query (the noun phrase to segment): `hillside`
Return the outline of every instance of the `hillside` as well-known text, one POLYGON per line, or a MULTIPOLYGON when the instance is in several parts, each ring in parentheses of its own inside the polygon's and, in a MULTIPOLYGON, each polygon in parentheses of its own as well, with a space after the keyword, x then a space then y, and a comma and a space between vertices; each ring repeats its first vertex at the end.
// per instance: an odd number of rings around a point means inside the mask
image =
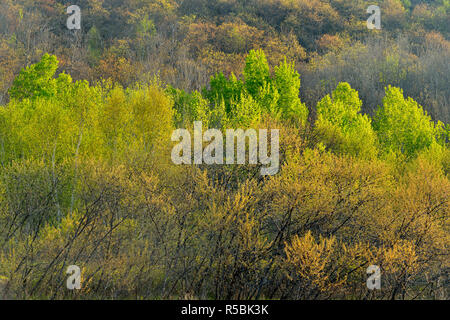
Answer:
POLYGON ((206 86, 214 73, 223 72, 228 77, 232 72, 240 78, 246 54, 252 49, 264 49, 272 67, 279 63, 284 55, 294 61, 303 79, 300 95, 314 115, 314 106, 324 94, 329 94, 339 81, 346 81, 359 91, 364 102, 363 111, 371 114, 381 102, 385 86, 392 85, 402 87, 407 95, 417 100, 437 120, 450 122, 449 64, 450 3, 446 0, 430 1, 390 0, 376 1, 382 10, 382 31, 367 30, 367 2, 362 0, 185 0, 98 0, 94 1, 20 0, 3 0, 0 7, 0 105, 8 100, 7 91, 21 68, 38 61, 45 52, 56 54, 61 62, 59 70, 68 72, 76 80, 86 79, 92 82, 101 78, 109 78, 126 86, 138 81, 146 81, 158 72, 162 81, 188 91, 206 86), (67 14, 66 9, 69 4, 80 5, 82 17, 81 30, 68 30, 66 26, 67 14))
POLYGON ((89 0, 69 2, 81 7, 81 30, 67 29, 67 1, 43 0, 1 0, 0 5, 0 299, 66 299, 343 300, 448 300, 450 296, 450 82, 449 1, 377 0, 381 10, 382 30, 367 29, 367 1, 323 0, 89 0))

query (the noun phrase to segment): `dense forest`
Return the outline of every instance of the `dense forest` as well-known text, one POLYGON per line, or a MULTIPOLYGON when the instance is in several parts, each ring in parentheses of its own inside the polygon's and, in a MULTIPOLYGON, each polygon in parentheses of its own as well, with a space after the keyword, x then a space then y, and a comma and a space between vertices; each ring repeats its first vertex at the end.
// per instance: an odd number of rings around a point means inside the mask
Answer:
POLYGON ((450 1, 388 0, 73 0, 0 0, 0 299, 450 299, 450 1), (182 128, 192 131, 194 122, 225 132, 228 128, 279 129, 279 172, 271 177, 260 175, 261 164, 177 165, 171 161, 174 130, 182 128), (81 290, 66 289, 66 269, 73 264, 82 268, 81 290), (369 30, 366 24, 369 3, 381 7, 382 30, 369 30), (81 7, 81 30, 69 30, 66 26, 68 5, 81 7), (370 290, 366 285, 368 266, 381 267, 381 290, 370 290))

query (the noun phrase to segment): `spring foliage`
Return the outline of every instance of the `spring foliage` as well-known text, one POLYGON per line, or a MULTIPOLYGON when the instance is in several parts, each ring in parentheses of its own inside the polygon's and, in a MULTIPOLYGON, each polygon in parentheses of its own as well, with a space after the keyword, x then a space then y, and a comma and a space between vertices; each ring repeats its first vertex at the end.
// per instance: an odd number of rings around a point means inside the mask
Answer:
POLYGON ((443 124, 435 124, 413 99, 405 98, 400 88, 387 87, 383 104, 373 119, 361 112, 362 103, 357 92, 347 83, 339 83, 330 95, 323 97, 315 108, 316 120, 308 122, 308 108, 299 100, 300 78, 291 61, 284 59, 271 71, 263 51, 250 51, 241 79, 218 73, 204 90, 189 92, 163 84, 157 79, 126 87, 106 80, 90 85, 87 81, 74 81, 66 74, 55 75, 57 60, 55 56, 44 55, 40 62, 25 69, 18 75, 10 91, 13 99, 0 110, 0 278, 7 282, 0 294, 15 298, 64 298, 147 299, 154 298, 255 299, 405 299, 420 298, 447 299, 444 270, 448 267, 450 197, 448 131, 443 124), (280 130, 280 172, 275 176, 261 179, 257 165, 176 166, 170 162, 171 134, 176 127, 192 129, 192 122, 201 120, 209 128, 249 127, 280 130), (65 289, 66 269, 72 263, 82 268, 82 290, 75 293, 65 289), (382 291, 369 292, 366 286, 368 265, 382 266, 382 291))

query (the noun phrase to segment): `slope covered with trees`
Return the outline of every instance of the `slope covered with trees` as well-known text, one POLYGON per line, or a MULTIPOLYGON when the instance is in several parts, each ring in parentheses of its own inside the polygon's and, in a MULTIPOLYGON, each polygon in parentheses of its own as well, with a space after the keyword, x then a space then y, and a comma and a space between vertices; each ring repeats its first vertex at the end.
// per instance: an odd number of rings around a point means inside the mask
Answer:
POLYGON ((339 82, 347 82, 358 91, 363 102, 363 112, 373 115, 384 95, 384 88, 389 85, 400 87, 410 96, 421 104, 435 120, 450 122, 449 63, 450 58, 449 33, 449 0, 376 0, 369 3, 379 5, 381 9, 382 30, 367 30, 366 23, 368 2, 363 0, 127 0, 120 1, 111 0, 3 0, 0 4, 0 105, 9 100, 8 92, 13 80, 22 68, 37 62, 45 52, 55 54, 60 60, 59 72, 64 70, 76 80, 94 81, 103 78, 110 78, 124 86, 140 81, 147 81, 158 73, 163 81, 183 90, 199 90, 208 84, 210 77, 219 72, 241 78, 246 56, 250 50, 264 49, 271 67, 278 65, 285 57, 295 63, 303 79, 302 99, 310 109, 310 116, 315 117, 314 105, 324 96, 331 93, 339 82), (79 5, 81 9, 81 30, 67 30, 66 23, 68 16, 66 10, 69 5, 79 5))
POLYGON ((351 0, 1 0, 0 5, 0 297, 24 299, 184 299, 449 299, 450 241, 450 84, 449 0, 375 0, 382 12, 382 30, 367 30, 367 1, 351 0), (275 176, 260 176, 261 165, 175 165, 171 160, 172 132, 180 127, 192 131, 194 121, 202 121, 203 127, 224 130, 231 128, 280 129, 280 170, 275 176), (368 291, 366 269, 373 264, 382 269, 382 290, 368 291), (66 29, 67 6, 80 5, 82 17, 81 30, 66 29), (67 290, 67 266, 78 265, 82 273, 82 290, 67 290))
POLYGON ((172 86, 157 78, 125 87, 108 79, 93 85, 84 80, 75 81, 67 74, 56 74, 58 59, 46 53, 39 62, 21 71, 10 89, 11 101, 0 108, 0 275, 5 282, 2 294, 15 298, 109 298, 294 299, 448 299, 450 185, 449 176, 450 165, 449 130, 442 122, 434 122, 419 104, 395 87, 386 87, 383 102, 372 117, 361 113, 363 103, 357 91, 345 82, 340 83, 314 107, 318 120, 308 120, 308 109, 295 92, 302 88, 295 64, 286 58, 272 69, 264 51, 249 52, 242 70, 243 79, 217 74, 203 90, 189 92, 172 86), (258 165, 206 165, 176 166, 170 161, 171 133, 177 127, 192 130, 192 123, 199 120, 211 128, 280 128, 280 173, 271 177, 261 177, 258 165), (66 270, 69 265, 79 265, 82 271, 82 289, 74 292, 66 289, 66 270), (382 291, 369 291, 366 286, 368 265, 377 265, 382 267, 382 291))

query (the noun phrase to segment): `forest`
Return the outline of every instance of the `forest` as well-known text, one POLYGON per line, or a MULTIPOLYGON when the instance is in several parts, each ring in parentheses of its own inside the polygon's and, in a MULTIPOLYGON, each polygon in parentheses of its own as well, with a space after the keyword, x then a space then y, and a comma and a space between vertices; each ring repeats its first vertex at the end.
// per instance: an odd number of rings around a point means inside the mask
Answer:
POLYGON ((449 300, 450 292, 450 0, 78 0, 0 0, 0 299, 92 299, 383 300, 449 300), (196 121, 225 133, 229 129, 279 129, 279 169, 275 175, 261 176, 262 164, 175 164, 171 159, 174 131, 181 128, 191 132, 196 121), (81 9, 81 30, 68 30, 66 7, 77 4, 81 9), (368 5, 381 7, 382 30, 367 30, 368 5), (81 289, 67 290, 68 267, 75 265, 81 269, 81 289), (372 291, 366 284, 370 265, 381 269, 381 289, 372 291))

